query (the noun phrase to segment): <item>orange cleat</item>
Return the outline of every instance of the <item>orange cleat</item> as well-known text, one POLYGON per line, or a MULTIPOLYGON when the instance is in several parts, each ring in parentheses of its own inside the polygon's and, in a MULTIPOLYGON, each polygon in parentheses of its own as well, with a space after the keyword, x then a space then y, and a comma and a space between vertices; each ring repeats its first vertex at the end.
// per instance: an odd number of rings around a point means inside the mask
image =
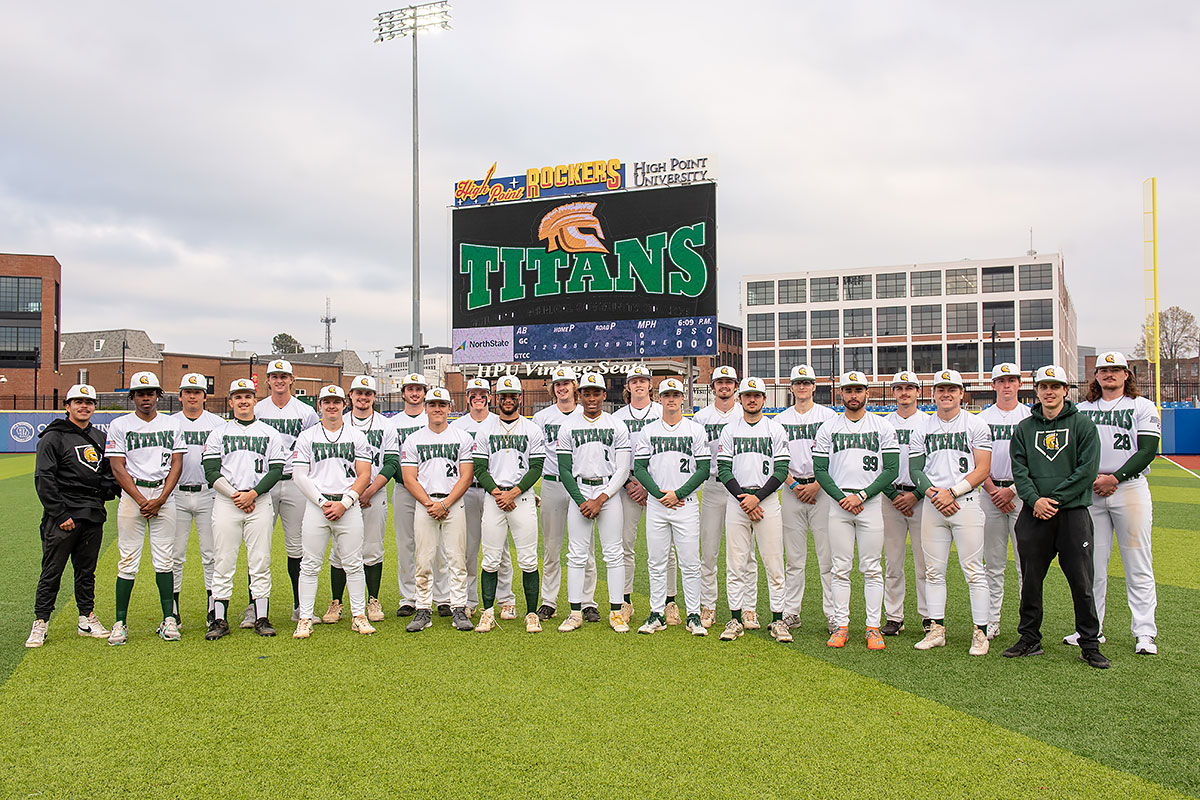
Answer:
POLYGON ((879 627, 866 627, 866 640, 868 650, 880 650, 885 649, 885 644, 881 633, 879 627))
POLYGON ((848 628, 844 626, 836 629, 827 641, 827 647, 844 648, 848 639, 848 628))

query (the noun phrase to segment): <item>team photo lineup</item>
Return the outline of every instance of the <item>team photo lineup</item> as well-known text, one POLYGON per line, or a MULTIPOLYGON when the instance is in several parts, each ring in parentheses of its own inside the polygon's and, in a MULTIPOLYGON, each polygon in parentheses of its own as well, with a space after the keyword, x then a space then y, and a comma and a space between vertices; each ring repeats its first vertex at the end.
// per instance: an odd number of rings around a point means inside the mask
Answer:
POLYGON ((768 417, 766 382, 723 365, 711 372, 711 404, 692 413, 684 383, 635 364, 625 376, 624 405, 608 414, 605 375, 563 364, 550 371, 553 402, 527 418, 521 380, 512 374, 466 382, 466 409, 454 409, 450 392, 414 372, 400 382, 404 409, 389 417, 376 411, 378 383, 370 374, 320 389, 315 409, 293 395, 293 365, 281 357, 267 364, 268 396, 257 400, 255 382, 237 378, 228 388, 229 418, 206 411, 206 378, 189 372, 177 387, 181 410, 169 416, 156 410, 165 388, 154 371, 134 373, 127 391, 133 410, 110 423, 105 436, 90 421, 98 403, 95 387, 78 383, 66 393, 66 415, 47 426, 38 441, 34 482, 42 507, 42 564, 27 648, 43 647, 66 562, 73 565, 79 634, 118 646, 150 635, 129 627, 128 611, 146 542, 163 617, 155 634, 168 643, 183 638, 180 594, 193 527, 207 599, 206 622, 187 620, 189 635, 220 641, 236 626, 270 638, 287 609, 272 609, 271 538, 278 522, 285 540, 293 640, 320 636, 320 626, 345 623, 362 636, 388 630, 391 609, 381 603, 388 510, 392 506, 398 595, 395 628, 418 634, 443 616, 458 631, 490 632, 509 620, 523 620, 526 633, 571 632, 604 619, 615 633, 658 634, 678 625, 688 634, 734 641, 761 627, 779 644, 799 637, 810 536, 821 579, 807 597, 824 611, 828 647, 885 650, 905 629, 909 590, 915 595, 918 652, 960 643, 970 656, 986 656, 1001 633, 1010 547, 1020 596, 1008 600, 1003 657, 1042 655, 1043 581, 1056 557, 1070 589, 1076 629, 1060 633, 1090 667, 1107 668, 1104 625, 1109 563, 1115 541, 1124 567, 1132 637, 1119 651, 1155 655, 1157 594, 1151 549, 1152 505, 1146 476, 1159 448, 1161 421, 1155 405, 1140 395, 1124 354, 1100 353, 1081 399, 1072 402, 1064 368, 1049 364, 1026 376, 1013 363, 998 363, 990 373, 996 401, 977 414, 964 407, 965 383, 957 370, 941 370, 924 383, 910 370, 894 374, 887 389, 896 408, 885 416, 868 409, 870 384, 863 372, 845 371, 833 387, 838 410, 814 402, 817 374, 805 363, 790 371, 791 407, 768 417), (95 581, 108 500, 116 499, 115 619, 109 629, 95 611, 95 581), (948 631, 946 607, 952 545, 968 591, 972 628, 948 631), (649 577, 649 609, 635 618, 633 582, 639 568, 649 577), (1023 380, 1037 392, 1032 408, 1017 401, 1023 380), (607 605, 596 594, 601 559, 608 588, 607 605), (759 562, 769 595, 759 618, 759 562), (856 549, 863 596, 851 592, 856 549), (644 528, 646 562, 637 564, 638 534, 644 528), (565 562, 567 607, 559 608, 565 562), (246 580, 236 570, 244 550, 246 580))

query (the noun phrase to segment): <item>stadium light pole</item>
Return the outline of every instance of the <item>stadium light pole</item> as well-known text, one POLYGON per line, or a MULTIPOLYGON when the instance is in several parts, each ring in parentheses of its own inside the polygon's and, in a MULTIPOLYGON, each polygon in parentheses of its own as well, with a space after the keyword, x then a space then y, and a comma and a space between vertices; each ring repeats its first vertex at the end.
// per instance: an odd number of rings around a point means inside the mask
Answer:
POLYGON ((420 31, 451 30, 450 4, 448 0, 439 0, 380 13, 375 17, 375 43, 411 36, 412 44, 412 145, 413 149, 412 182, 413 199, 412 248, 412 339, 413 345, 410 355, 410 372, 417 372, 420 368, 421 333, 420 310, 419 181, 418 74, 418 64, 417 35, 420 31))

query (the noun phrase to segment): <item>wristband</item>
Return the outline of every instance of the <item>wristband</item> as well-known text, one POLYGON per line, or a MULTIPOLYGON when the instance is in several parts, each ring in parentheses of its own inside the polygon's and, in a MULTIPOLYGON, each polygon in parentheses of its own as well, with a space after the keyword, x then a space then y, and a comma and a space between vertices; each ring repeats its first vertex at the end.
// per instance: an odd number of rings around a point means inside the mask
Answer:
POLYGON ((968 480, 964 479, 950 489, 951 493, 956 499, 972 491, 974 489, 968 480))
POLYGON ((359 493, 352 489, 348 489, 343 495, 344 498, 349 497, 352 503, 358 501, 360 497, 359 493))
POLYGON ((865 503, 867 499, 867 495, 865 491, 856 492, 856 495, 865 503))
POLYGON ((348 494, 344 494, 342 498, 338 501, 342 504, 347 511, 351 509, 355 503, 355 499, 348 494))

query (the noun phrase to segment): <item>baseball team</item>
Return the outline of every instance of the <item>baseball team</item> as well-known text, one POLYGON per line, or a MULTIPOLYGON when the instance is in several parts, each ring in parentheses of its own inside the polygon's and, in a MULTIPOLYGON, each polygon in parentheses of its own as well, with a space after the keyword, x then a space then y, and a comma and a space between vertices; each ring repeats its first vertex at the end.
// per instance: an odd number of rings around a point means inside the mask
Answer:
POLYGON ((554 402, 529 418, 522 416, 522 384, 514 375, 467 382, 467 412, 451 421, 451 396, 416 373, 402 379, 403 410, 389 418, 374 410, 378 386, 370 375, 320 389, 315 410, 293 396, 293 366, 283 358, 267 365, 268 396, 258 401, 251 379, 231 382, 228 420, 205 410, 207 379, 191 372, 180 381, 178 414, 156 411, 163 387, 154 372, 137 372, 128 387, 133 411, 110 423, 106 438, 91 423, 97 392, 85 383, 70 388, 65 413, 39 435, 34 482, 42 505, 43 560, 28 648, 43 645, 67 559, 73 561, 79 635, 126 644, 128 608, 146 540, 163 615, 156 634, 167 642, 181 639, 180 587, 191 531, 195 527, 208 606, 205 639, 229 636, 238 555, 247 553, 247 604, 238 625, 274 637, 270 616, 272 531, 282 522, 296 640, 343 619, 347 592, 352 631, 371 635, 386 617, 380 599, 389 503, 396 540, 399 615, 413 634, 431 627, 435 612, 461 631, 487 632, 518 616, 513 558, 519 571, 527 633, 558 617, 564 545, 568 604, 557 630, 566 633, 598 621, 596 539, 606 568, 609 626, 618 633, 630 631, 638 532, 644 518, 650 610, 637 632, 652 635, 676 624, 701 637, 717 623, 719 553, 724 539, 727 619, 719 638, 729 642, 758 627, 759 560, 766 573, 771 638, 786 644, 800 627, 809 536, 816 554, 829 648, 849 645, 855 548, 863 581, 865 645, 875 651, 905 629, 906 559, 911 540, 921 651, 946 646, 947 573, 952 543, 970 594, 970 655, 985 655, 999 631, 1010 545, 1020 589, 1018 637, 1004 657, 1041 655, 1042 583, 1056 556, 1071 589, 1077 626, 1062 642, 1079 647, 1084 662, 1102 669, 1108 565, 1114 541, 1120 546, 1136 654, 1156 654, 1156 595, 1151 549, 1152 507, 1146 474, 1157 452, 1161 425, 1155 404, 1140 396, 1123 354, 1101 353, 1083 402, 1067 400, 1066 371, 1051 364, 1032 375, 1038 401, 1030 408, 1017 401, 1023 375, 1014 363, 997 364, 990 374, 997 401, 976 415, 963 408, 965 382, 954 369, 937 372, 931 386, 932 414, 918 409, 922 382, 909 370, 895 374, 890 387, 896 410, 884 416, 869 411, 866 375, 848 370, 837 383, 842 412, 814 403, 816 375, 808 364, 791 370, 792 406, 772 417, 764 415, 765 382, 722 366, 711 374, 712 405, 684 416, 685 385, 671 377, 652 387, 651 372, 638 364, 627 375, 624 406, 609 414, 604 376, 560 365, 550 375, 554 402), (94 611, 94 579, 108 500, 118 497, 115 623, 107 630, 94 611), (325 614, 316 615, 321 572, 327 559, 331 597, 325 614))

